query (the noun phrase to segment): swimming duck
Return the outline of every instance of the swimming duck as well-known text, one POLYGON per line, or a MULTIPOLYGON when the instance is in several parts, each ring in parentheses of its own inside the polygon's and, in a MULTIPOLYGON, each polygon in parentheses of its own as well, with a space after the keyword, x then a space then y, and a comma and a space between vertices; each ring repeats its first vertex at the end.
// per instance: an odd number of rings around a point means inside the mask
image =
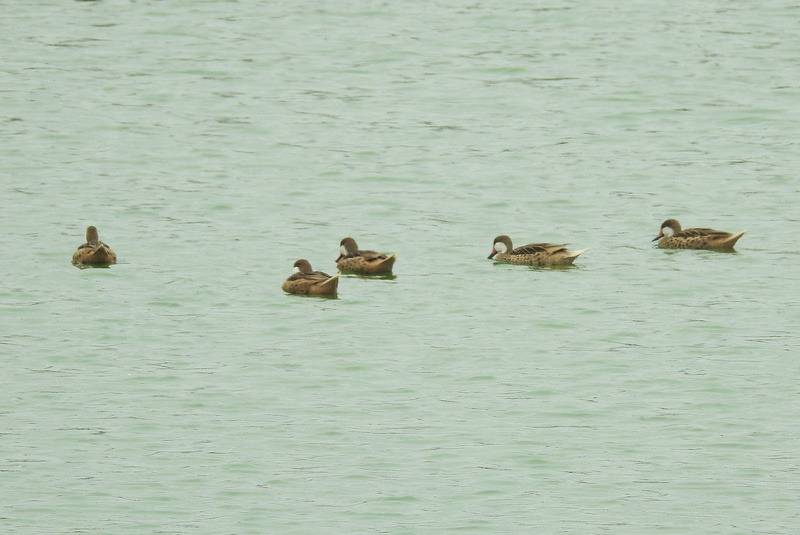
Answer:
POLYGON ((364 250, 359 250, 356 242, 352 237, 347 237, 340 241, 340 254, 336 261, 338 270, 367 274, 382 274, 391 273, 396 257, 394 253, 378 253, 374 251, 364 250))
POLYGON ((291 294, 321 296, 336 296, 337 294, 339 275, 331 276, 319 271, 313 271, 309 262, 304 259, 300 259, 295 262, 293 274, 283 283, 282 287, 283 291, 291 294))
POLYGON ((108 245, 100 241, 96 227, 88 226, 86 233, 86 243, 78 247, 72 258, 72 263, 77 264, 97 266, 107 266, 116 263, 116 254, 108 245))
POLYGON ((674 219, 668 219, 661 224, 660 233, 651 241, 658 241, 658 247, 673 249, 732 249, 738 240, 747 230, 735 234, 706 228, 695 228, 682 230, 680 223, 674 219))
POLYGON ((571 265, 578 256, 588 250, 571 251, 567 250, 566 245, 545 243, 531 243, 514 249, 510 238, 506 235, 500 235, 494 239, 492 251, 488 258, 493 258, 497 261, 518 264, 541 266, 554 265, 571 265))

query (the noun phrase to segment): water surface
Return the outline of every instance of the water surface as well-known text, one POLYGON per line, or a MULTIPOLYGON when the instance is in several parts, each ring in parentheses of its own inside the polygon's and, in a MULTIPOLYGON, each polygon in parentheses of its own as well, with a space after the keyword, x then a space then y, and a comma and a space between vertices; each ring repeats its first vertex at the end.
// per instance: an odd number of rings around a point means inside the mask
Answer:
POLYGON ((3 26, 0 174, 7 253, 0 260, 2 470, 0 524, 6 533, 747 533, 794 534, 799 523, 798 375, 797 132, 800 104, 795 70, 800 12, 792 5, 593 3, 324 2, 315 4, 218 2, 186 3, 99 1, 6 6, 3 26), (339 240, 353 235, 361 246, 399 254, 392 280, 342 276, 337 300, 289 297, 279 290, 295 259, 307 258, 315 268, 334 273, 339 240), (549 240, 589 249, 569 270, 497 265, 486 258, 497 234, 509 234, 517 244, 549 240), (734 253, 658 250, 650 242, 668 216, 689 225, 747 232, 734 253), (116 251, 120 262, 108 269, 77 269, 68 262, 90 223, 116 251))

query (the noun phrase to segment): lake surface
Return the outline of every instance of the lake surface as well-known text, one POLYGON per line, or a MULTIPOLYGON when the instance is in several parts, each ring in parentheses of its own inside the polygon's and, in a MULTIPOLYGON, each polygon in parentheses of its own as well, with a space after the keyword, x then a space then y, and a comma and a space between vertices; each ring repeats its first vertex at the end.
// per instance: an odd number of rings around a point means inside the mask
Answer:
POLYGON ((0 468, 0 529, 12 534, 515 533, 795 534, 800 526, 800 362, 798 358, 800 114, 800 8, 793 4, 598 2, 166 2, 110 0, 5 4, 0 36, 0 172, 5 253, 0 259, 0 468), (398 253, 393 279, 342 275, 336 300, 288 296, 279 289, 299 257, 332 274, 340 240, 350 235, 364 248, 398 253), (516 245, 547 240, 589 250, 569 269, 500 265, 486 259, 497 234, 510 234, 516 245), (747 232, 733 253, 659 250, 650 241, 670 216, 688 226, 747 232), (92 224, 120 258, 110 269, 76 269, 69 260, 92 224))

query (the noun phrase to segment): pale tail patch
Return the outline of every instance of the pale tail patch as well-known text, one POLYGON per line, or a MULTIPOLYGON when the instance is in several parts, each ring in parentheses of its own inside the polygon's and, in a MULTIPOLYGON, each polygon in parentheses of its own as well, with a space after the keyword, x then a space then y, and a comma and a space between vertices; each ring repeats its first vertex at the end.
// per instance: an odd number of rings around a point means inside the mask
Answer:
POLYGON ((320 282, 320 286, 324 286, 336 281, 337 281, 340 275, 338 274, 337 274, 333 276, 321 283, 320 282))

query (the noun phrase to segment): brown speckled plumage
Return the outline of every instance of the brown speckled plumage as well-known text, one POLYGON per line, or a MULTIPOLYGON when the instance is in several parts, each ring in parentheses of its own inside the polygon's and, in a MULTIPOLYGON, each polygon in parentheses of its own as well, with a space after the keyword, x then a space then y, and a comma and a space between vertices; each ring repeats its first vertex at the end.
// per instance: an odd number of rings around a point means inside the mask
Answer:
POLYGON ((366 274, 386 274, 391 273, 396 257, 394 253, 379 253, 374 251, 364 250, 359 250, 357 244, 353 238, 349 237, 343 239, 340 243, 340 254, 336 261, 338 270, 366 274))
POLYGON ((332 276, 319 271, 313 271, 309 262, 304 259, 299 259, 294 263, 295 271, 283 284, 282 289, 287 293, 300 295, 323 296, 337 296, 339 274, 332 276))
POLYGON ((108 245, 100 241, 96 227, 88 226, 86 233, 86 242, 79 247, 73 255, 72 260, 73 264, 96 266, 107 266, 116 263, 116 254, 108 245))
POLYGON ((735 234, 707 228, 682 229, 680 223, 674 219, 668 219, 662 223, 660 232, 652 241, 658 241, 657 247, 671 249, 731 249, 747 230, 735 234))
POLYGON ((501 262, 516 264, 541 266, 556 265, 571 265, 578 256, 588 250, 569 251, 564 244, 533 243, 514 248, 511 239, 506 235, 501 235, 494 238, 492 251, 488 258, 501 262))

